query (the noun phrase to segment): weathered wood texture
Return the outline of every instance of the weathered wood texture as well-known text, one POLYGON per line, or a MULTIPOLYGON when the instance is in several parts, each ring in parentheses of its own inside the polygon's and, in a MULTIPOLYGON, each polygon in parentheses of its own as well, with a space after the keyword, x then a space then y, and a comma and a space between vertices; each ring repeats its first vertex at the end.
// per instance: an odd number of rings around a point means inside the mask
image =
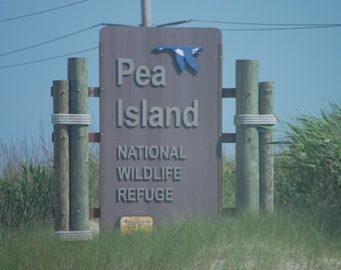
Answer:
MULTIPOLYGON (((236 205, 237 211, 247 213, 258 213, 260 201, 259 192, 259 138, 257 126, 243 125, 236 125, 236 205)), ((236 65, 236 115, 247 114, 258 114, 258 61, 250 60, 237 60, 236 65)))
MULTIPOLYGON (((260 164, 260 203, 261 211, 267 213, 272 213, 274 208, 274 161, 272 139, 272 129, 269 127, 259 127, 259 140, 260 154, 259 158, 260 164)), ((273 114, 273 96, 274 82, 260 82, 259 85, 259 114, 273 114)))
MULTIPOLYGON (((71 125, 70 128, 70 230, 75 231, 84 231, 88 230, 89 210, 89 184, 88 161, 88 127, 84 125, 71 125)), ((88 82, 87 59, 83 58, 68 58, 68 75, 70 94, 70 113, 75 114, 88 114, 88 82)))
MULTIPOLYGON (((55 218, 55 231, 69 231, 69 136, 68 125, 54 125, 54 178, 55 188, 54 192, 55 202, 54 214, 55 218)), ((53 111, 55 114, 64 113, 69 113, 69 82, 66 80, 60 80, 56 81, 53 81, 53 111)))

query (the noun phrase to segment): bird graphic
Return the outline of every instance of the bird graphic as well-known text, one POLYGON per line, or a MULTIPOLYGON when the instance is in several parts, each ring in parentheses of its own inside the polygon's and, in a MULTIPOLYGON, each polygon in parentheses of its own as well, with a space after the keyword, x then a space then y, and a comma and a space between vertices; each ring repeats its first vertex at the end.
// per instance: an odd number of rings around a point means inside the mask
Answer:
POLYGON ((203 49, 204 48, 189 46, 158 46, 152 51, 157 53, 170 52, 174 55, 175 55, 175 59, 177 66, 179 69, 180 73, 186 68, 186 64, 190 67, 193 72, 196 73, 199 71, 199 66, 195 58, 203 49))

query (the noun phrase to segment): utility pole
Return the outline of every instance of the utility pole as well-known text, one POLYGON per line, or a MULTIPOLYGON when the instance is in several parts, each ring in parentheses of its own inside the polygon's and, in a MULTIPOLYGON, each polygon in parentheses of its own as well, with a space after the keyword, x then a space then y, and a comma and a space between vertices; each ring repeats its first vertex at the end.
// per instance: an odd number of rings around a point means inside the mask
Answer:
POLYGON ((141 0, 141 14, 142 22, 141 26, 147 27, 151 27, 152 26, 152 22, 151 5, 151 0, 141 0))

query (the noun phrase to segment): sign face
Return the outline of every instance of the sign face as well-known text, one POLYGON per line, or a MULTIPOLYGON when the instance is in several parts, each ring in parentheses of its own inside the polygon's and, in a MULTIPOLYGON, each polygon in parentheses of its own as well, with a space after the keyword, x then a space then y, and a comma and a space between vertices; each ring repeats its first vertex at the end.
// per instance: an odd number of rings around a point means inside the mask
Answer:
POLYGON ((211 28, 153 28, 131 27, 106 27, 101 30, 100 39, 100 123, 101 135, 100 152, 101 174, 101 229, 110 229, 124 216, 151 216, 156 224, 164 223, 193 215, 217 215, 220 207, 220 161, 219 138, 220 131, 221 45, 221 35, 219 30, 211 28))

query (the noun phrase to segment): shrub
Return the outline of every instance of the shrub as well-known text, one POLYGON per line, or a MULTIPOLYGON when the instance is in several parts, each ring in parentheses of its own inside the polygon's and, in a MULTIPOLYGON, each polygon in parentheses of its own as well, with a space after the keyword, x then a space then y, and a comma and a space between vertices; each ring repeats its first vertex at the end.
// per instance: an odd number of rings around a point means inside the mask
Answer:
POLYGON ((53 205, 53 169, 51 165, 37 164, 29 162, 27 163, 23 163, 16 173, 14 178, 11 176, 4 176, 0 181, 0 224, 4 227, 18 227, 19 225, 38 222, 45 220, 52 217, 53 205))
MULTIPOLYGON (((16 228, 22 225, 36 224, 52 218, 54 206, 54 172, 51 157, 52 155, 43 140, 38 144, 33 144, 30 146, 26 139, 21 142, 2 143, 0 140, 0 228, 16 228)), ((90 207, 99 207, 99 163, 98 150, 95 148, 89 150, 89 199, 90 207)))
POLYGON ((321 111, 321 117, 307 116, 303 116, 297 119, 297 123, 292 124, 288 124, 288 131, 286 131, 286 140, 281 144, 285 147, 280 156, 276 158, 277 163, 275 173, 277 203, 287 206, 297 206, 332 207, 341 207, 341 105, 332 104, 330 112, 321 111))

